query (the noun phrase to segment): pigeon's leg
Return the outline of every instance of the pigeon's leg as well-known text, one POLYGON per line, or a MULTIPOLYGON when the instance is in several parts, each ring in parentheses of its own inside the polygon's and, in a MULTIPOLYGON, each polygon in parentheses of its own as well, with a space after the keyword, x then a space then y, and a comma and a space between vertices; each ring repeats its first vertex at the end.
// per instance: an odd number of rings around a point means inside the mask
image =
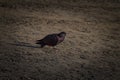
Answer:
POLYGON ((46 44, 41 44, 41 48, 43 48, 45 45, 46 44))

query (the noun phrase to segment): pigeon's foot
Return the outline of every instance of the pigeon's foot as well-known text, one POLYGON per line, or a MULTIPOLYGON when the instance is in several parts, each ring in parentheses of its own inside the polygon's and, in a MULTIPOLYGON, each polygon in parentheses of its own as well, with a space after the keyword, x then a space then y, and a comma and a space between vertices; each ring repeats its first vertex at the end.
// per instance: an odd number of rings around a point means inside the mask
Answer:
POLYGON ((52 48, 56 51, 57 51, 59 50, 55 47, 52 48))

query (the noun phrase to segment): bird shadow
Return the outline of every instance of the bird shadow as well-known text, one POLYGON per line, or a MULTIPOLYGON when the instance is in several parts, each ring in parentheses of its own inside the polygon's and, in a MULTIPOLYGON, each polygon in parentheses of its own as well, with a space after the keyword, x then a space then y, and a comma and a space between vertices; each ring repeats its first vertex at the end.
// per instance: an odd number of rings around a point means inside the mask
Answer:
POLYGON ((30 43, 24 42, 16 42, 14 43, 9 43, 7 44, 18 46, 28 47, 33 48, 40 48, 40 45, 36 45, 38 44, 34 45, 30 43))

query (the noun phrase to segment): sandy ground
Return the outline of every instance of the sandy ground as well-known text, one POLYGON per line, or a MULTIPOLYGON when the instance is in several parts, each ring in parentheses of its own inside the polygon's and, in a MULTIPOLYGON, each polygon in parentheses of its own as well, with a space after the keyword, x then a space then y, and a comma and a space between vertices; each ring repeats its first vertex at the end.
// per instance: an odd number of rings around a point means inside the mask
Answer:
POLYGON ((120 80, 120 4, 119 0, 90 0, 0 0, 0 80, 120 80), (44 48, 39 48, 39 45, 35 45, 35 41, 42 38, 46 35, 52 33, 57 33, 63 31, 65 31, 67 34, 66 38, 64 42, 56 46, 56 49, 48 46, 44 48))

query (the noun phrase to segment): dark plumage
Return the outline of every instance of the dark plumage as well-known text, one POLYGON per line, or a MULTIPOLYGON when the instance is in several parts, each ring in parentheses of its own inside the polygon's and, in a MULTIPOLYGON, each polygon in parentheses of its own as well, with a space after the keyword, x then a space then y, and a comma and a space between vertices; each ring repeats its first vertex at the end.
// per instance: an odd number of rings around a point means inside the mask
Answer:
POLYGON ((60 43, 64 41, 66 34, 65 32, 61 32, 57 34, 50 34, 44 37, 43 39, 37 40, 36 44, 40 44, 42 49, 45 45, 51 46, 55 46, 60 43))

